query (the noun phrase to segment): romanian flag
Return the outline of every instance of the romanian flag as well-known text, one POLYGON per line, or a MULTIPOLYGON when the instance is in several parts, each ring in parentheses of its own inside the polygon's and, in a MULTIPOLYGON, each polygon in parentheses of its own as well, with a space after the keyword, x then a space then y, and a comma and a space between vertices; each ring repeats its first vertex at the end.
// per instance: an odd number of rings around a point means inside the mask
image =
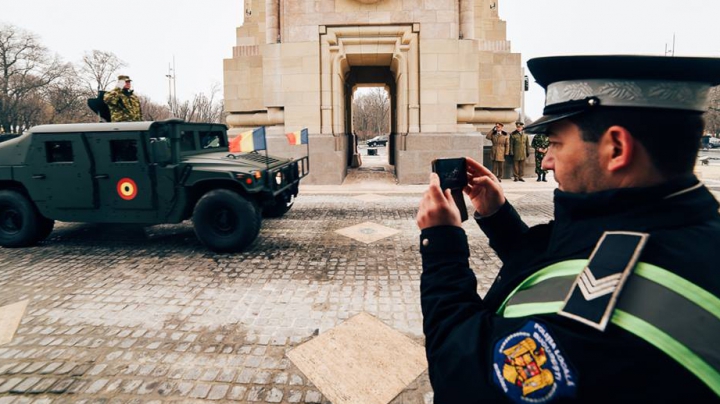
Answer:
POLYGON ((229 146, 229 151, 234 153, 237 152, 248 152, 258 150, 266 150, 265 127, 261 127, 256 129, 242 133, 231 140, 229 146))
POLYGON ((295 145, 308 144, 308 132, 307 128, 298 131, 292 132, 286 134, 286 136, 290 145, 295 145))

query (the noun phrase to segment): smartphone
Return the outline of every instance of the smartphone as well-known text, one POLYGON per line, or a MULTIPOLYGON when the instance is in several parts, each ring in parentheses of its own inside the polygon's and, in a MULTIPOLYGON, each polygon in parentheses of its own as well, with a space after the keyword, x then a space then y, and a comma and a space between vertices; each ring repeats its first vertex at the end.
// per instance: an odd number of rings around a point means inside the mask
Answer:
POLYGON ((463 195, 463 189, 467 184, 467 171, 465 158, 451 158, 447 159, 436 159, 432 161, 432 171, 438 174, 440 181, 441 190, 451 189, 453 199, 460 212, 462 222, 468 219, 467 209, 463 195))

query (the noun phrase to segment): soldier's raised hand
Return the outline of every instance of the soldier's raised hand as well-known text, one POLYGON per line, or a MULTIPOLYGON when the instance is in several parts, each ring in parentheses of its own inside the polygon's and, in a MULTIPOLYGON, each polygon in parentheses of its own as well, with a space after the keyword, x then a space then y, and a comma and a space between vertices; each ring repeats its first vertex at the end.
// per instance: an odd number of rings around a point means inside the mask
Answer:
POLYGON ((484 217, 489 216, 497 212, 506 200, 502 189, 496 176, 492 172, 476 161, 466 156, 466 160, 468 175, 468 186, 463 190, 469 197, 476 211, 479 215, 484 217))

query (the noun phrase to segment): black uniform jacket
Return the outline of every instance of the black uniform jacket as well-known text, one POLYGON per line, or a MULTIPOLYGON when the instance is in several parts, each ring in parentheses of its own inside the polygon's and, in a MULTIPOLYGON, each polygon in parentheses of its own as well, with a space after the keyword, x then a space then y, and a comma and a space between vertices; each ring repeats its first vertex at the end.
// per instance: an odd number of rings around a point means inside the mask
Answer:
MULTIPOLYGON (((572 395, 553 394, 546 402, 647 402, 652 403, 719 402, 718 397, 701 381, 667 355, 643 340, 611 323, 603 332, 576 321, 554 314, 515 318, 503 318, 495 313, 509 293, 532 273, 553 263, 573 259, 587 259, 605 230, 624 230, 650 233, 649 240, 639 260, 673 272, 716 296, 720 296, 720 218, 716 199, 693 175, 655 187, 621 189, 588 194, 571 194, 555 190, 555 221, 528 228, 508 202, 493 216, 477 220, 504 265, 484 299, 476 293, 476 277, 468 263, 469 252, 466 235, 460 227, 444 226, 425 229, 420 236, 423 270, 421 281, 421 299, 430 379, 435 392, 435 403, 513 402, 497 381, 503 367, 493 355, 498 345, 529 324, 537 324, 551 336, 564 360, 564 370, 572 381, 572 395)), ((673 308, 658 307, 670 316, 673 308)), ((515 402, 524 402, 515 390, 515 402)))

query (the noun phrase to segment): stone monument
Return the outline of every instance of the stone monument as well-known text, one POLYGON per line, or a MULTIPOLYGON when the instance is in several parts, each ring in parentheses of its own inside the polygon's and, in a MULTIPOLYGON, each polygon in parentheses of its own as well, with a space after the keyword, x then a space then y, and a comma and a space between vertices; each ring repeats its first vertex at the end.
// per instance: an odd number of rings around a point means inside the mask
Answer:
POLYGON ((304 156, 305 148, 288 145, 283 134, 304 128, 309 129, 311 173, 306 184, 341 184, 346 175, 355 149, 352 134, 352 103, 354 91, 362 86, 379 86, 387 89, 391 103, 391 131, 388 144, 389 159, 400 184, 426 183, 433 158, 465 156, 481 159, 484 137, 481 133, 489 129, 498 121, 511 125, 518 117, 523 85, 520 53, 512 53, 506 37, 506 23, 498 17, 498 0, 244 0, 244 25, 237 28, 237 42, 231 59, 224 60, 224 101, 231 136, 256 126, 266 126, 268 144, 272 154, 288 156, 304 156))

